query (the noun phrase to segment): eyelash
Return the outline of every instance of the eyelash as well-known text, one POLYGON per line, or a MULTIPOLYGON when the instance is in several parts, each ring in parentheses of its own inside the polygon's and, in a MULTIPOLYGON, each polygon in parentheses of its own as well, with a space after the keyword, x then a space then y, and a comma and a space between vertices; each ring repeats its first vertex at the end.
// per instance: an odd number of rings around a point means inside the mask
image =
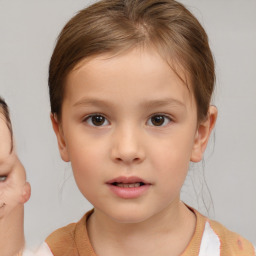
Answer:
MULTIPOLYGON (((95 127, 100 127, 105 126, 107 125, 94 125, 92 122, 92 118, 95 117, 102 117, 104 121, 104 123, 102 124, 104 124, 106 120, 109 124, 109 120, 108 122, 107 119, 104 115, 99 113, 95 113, 85 117, 83 120, 83 122, 87 122, 90 126, 95 127), (90 125, 89 123, 90 120, 90 125)), ((156 113, 158 114, 154 114, 150 116, 148 120, 150 120, 154 117, 164 117, 164 123, 167 119, 168 121, 168 123, 173 121, 173 119, 168 115, 160 113, 156 113)), ((166 124, 164 125, 149 125, 151 126, 158 127, 162 127, 168 125, 166 124)), ((152 121, 151 122, 152 124, 152 121)))

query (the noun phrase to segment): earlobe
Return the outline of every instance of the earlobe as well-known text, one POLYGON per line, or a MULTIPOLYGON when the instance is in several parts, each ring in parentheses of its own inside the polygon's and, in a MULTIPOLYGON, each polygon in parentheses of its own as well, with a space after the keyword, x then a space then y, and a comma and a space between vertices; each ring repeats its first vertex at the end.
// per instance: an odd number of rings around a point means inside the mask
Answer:
POLYGON ((208 112, 208 114, 207 119, 199 124, 198 127, 195 137, 194 145, 193 147, 191 156, 190 161, 195 162, 199 162, 202 160, 203 156, 205 150, 212 131, 215 125, 217 117, 217 108, 214 106, 210 106, 208 112))
POLYGON ((51 119, 53 129, 57 138, 58 145, 60 154, 63 161, 67 162, 71 161, 69 160, 69 156, 68 154, 65 140, 62 128, 60 122, 58 120, 56 115, 51 113, 50 117, 51 119))

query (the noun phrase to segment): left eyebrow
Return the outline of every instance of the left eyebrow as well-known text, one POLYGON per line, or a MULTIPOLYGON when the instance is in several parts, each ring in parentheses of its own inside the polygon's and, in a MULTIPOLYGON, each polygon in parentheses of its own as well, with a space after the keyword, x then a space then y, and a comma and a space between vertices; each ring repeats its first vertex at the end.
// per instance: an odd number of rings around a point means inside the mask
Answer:
POLYGON ((166 106, 177 106, 184 107, 185 109, 185 104, 181 101, 177 99, 171 98, 166 98, 162 99, 156 100, 151 100, 145 101, 141 103, 141 107, 146 108, 146 109, 149 108, 159 107, 166 106))

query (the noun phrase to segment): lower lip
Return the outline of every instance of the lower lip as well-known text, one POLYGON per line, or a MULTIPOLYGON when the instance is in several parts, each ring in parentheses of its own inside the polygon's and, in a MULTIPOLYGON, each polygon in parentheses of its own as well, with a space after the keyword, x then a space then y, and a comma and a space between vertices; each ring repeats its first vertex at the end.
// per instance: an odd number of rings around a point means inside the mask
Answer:
POLYGON ((150 185, 145 185, 138 187, 134 187, 130 188, 114 186, 115 185, 108 184, 109 187, 112 192, 119 197, 125 199, 132 199, 137 198, 143 195, 149 189, 150 185))

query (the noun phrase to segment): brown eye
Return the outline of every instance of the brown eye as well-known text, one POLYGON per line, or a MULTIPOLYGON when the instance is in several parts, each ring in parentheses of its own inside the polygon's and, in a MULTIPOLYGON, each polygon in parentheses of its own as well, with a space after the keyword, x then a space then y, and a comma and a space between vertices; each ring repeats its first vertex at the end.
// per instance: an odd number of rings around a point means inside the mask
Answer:
POLYGON ((105 118, 102 116, 93 116, 92 119, 92 123, 97 126, 102 126, 100 125, 104 124, 105 118))
POLYGON ((149 121, 151 126, 164 126, 168 124, 171 120, 168 116, 162 115, 155 115, 151 117, 149 121))
POLYGON ((152 122, 155 126, 161 126, 164 122, 164 117, 162 116, 155 116, 151 118, 152 122))
POLYGON ((109 123, 105 117, 101 115, 93 115, 89 116, 87 119, 86 117, 86 121, 89 125, 94 126, 104 126, 108 124, 109 124, 109 123))

